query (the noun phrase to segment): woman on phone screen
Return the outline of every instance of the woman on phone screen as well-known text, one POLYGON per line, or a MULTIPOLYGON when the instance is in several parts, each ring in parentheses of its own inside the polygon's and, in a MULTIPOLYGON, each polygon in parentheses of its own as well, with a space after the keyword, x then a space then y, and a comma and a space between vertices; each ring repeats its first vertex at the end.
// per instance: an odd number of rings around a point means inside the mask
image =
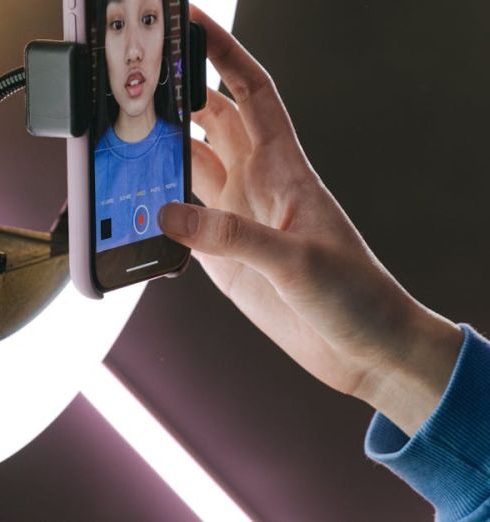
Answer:
POLYGON ((176 106, 172 67, 168 0, 100 0, 97 14, 99 30, 97 48, 97 130, 95 138, 95 170, 97 241, 97 252, 126 245, 162 234, 157 218, 158 211, 163 204, 172 201, 183 202, 183 130, 176 106))

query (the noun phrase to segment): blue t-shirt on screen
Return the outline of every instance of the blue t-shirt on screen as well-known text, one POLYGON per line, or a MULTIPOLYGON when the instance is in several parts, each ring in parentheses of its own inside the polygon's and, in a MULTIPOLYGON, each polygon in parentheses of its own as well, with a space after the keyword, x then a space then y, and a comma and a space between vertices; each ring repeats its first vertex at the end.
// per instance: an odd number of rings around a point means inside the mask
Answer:
POLYGON ((183 202, 184 196, 183 161, 183 130, 159 118, 150 133, 144 140, 134 143, 129 143, 120 139, 111 126, 106 132, 97 145, 95 152, 96 245, 97 253, 157 236, 162 234, 158 221, 158 214, 162 206, 169 202, 176 201, 183 202))

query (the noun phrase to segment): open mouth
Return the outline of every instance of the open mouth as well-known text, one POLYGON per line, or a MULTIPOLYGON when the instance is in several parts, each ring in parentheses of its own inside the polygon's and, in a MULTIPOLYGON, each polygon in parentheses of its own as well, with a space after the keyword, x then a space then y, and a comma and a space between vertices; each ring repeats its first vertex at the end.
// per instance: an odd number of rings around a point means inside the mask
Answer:
POLYGON ((136 72, 137 73, 130 74, 127 81, 126 86, 125 86, 128 93, 131 98, 135 98, 141 95, 143 91, 144 85, 146 80, 142 73, 136 72))

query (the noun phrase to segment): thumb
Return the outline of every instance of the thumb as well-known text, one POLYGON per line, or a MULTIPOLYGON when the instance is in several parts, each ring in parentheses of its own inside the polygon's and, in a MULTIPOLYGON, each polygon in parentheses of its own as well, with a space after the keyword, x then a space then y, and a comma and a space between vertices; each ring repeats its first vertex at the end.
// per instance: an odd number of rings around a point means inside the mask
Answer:
POLYGON ((161 209, 159 216, 160 226, 166 235, 189 248, 213 255, 228 257, 250 266, 270 278, 282 275, 289 264, 287 260, 291 258, 294 251, 293 239, 290 233, 271 228, 231 212, 216 210, 188 204, 170 203, 161 209))

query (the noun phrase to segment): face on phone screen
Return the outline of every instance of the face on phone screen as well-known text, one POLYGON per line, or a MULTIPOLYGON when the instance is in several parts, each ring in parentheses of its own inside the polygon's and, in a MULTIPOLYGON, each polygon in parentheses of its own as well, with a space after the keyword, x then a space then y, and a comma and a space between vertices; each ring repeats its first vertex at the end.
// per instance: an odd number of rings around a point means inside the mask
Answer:
POLYGON ((95 0, 95 9, 91 14, 92 23, 91 34, 96 106, 95 123, 92 132, 94 236, 96 254, 140 243, 148 248, 148 240, 162 236, 158 221, 158 212, 168 202, 185 202, 185 148, 183 84, 182 22, 180 1, 171 0, 95 0))

